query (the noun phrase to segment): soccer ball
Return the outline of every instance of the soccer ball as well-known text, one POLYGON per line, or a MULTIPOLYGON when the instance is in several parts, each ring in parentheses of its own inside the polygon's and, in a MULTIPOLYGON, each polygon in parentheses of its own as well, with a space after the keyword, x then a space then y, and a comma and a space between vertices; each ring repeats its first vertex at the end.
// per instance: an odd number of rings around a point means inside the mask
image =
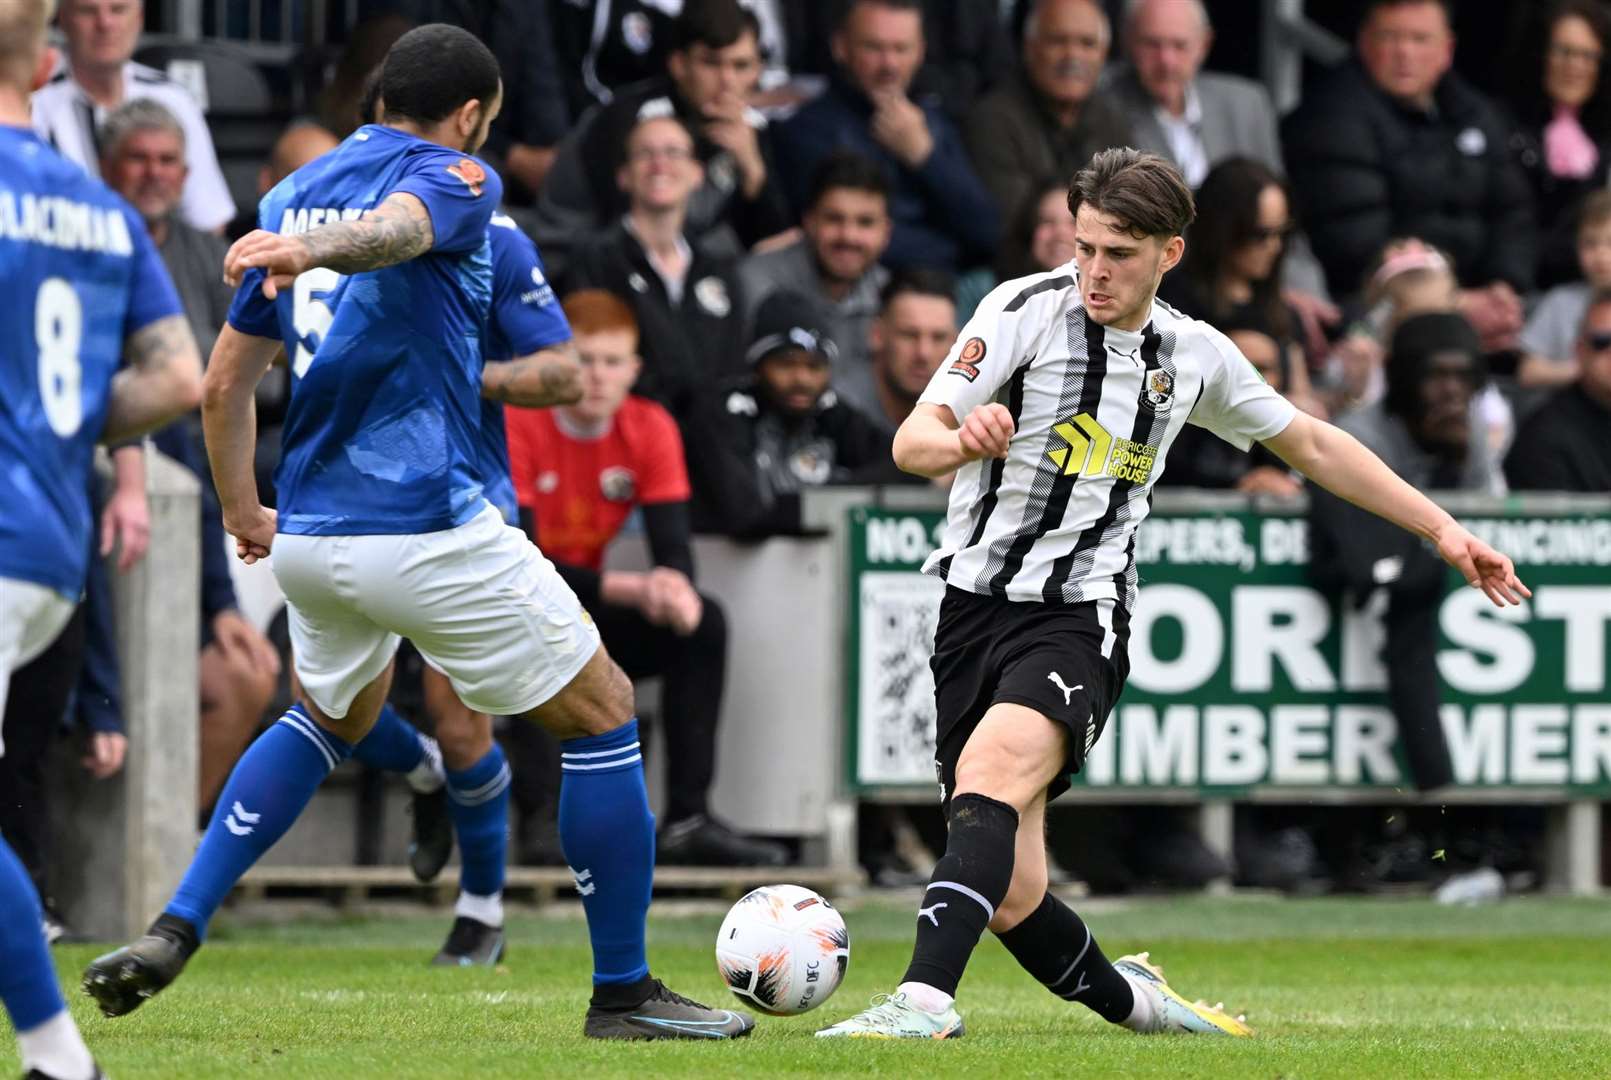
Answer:
POLYGON ((733 993, 758 1010, 773 1015, 798 1015, 826 1002, 843 979, 849 959, 849 934, 843 919, 826 899, 809 889, 785 884, 761 887, 750 892, 731 908, 719 930, 716 946, 717 969, 733 993))

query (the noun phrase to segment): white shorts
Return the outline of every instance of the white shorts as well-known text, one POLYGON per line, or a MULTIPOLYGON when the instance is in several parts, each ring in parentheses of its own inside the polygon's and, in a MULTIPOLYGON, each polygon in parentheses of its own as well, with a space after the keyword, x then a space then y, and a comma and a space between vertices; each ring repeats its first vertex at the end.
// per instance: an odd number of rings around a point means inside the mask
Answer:
POLYGON ((507 525, 490 504, 472 520, 454 529, 415 535, 327 536, 277 535, 271 565, 288 602, 288 619, 296 672, 306 695, 327 717, 344 718, 358 692, 383 672, 404 636, 411 640, 425 659, 448 677, 461 700, 469 709, 493 715, 521 715, 550 699, 574 678, 600 645, 596 626, 552 565, 519 529, 507 525))
POLYGON ((71 618, 76 605, 54 590, 32 582, 0 577, 0 756, 4 755, 3 722, 11 673, 34 659, 54 642, 71 618))

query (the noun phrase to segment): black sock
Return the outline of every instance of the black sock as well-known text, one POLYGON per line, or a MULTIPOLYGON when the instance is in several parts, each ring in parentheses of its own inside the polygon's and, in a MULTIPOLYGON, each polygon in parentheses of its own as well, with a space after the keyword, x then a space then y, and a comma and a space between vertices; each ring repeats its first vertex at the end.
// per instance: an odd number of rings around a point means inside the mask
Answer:
POLYGON ((902 982, 920 982, 954 996, 973 948, 1007 892, 1011 881, 1018 816, 1012 807, 984 796, 970 793, 957 796, 951 801, 946 852, 936 865, 920 906, 913 959, 902 982))
POLYGON ((1120 1023, 1129 1017, 1134 1007, 1133 992, 1127 980, 1117 972, 1101 950, 1088 927, 1074 911, 1048 893, 1038 908, 1015 927, 996 935, 1024 969, 1059 997, 1085 1005, 1110 1022, 1120 1023))

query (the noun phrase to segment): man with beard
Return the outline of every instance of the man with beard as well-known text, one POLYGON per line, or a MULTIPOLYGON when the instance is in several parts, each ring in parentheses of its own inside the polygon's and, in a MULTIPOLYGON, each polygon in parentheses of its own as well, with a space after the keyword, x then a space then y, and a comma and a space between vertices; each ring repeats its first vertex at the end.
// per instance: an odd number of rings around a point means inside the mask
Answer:
POLYGON ((752 341, 745 355, 753 373, 701 400, 689 430, 688 452, 695 530, 753 538, 798 532, 801 527, 800 492, 807 487, 862 482, 887 472, 892 436, 858 410, 844 403, 829 386, 838 349, 825 331, 826 320, 808 295, 784 291, 769 296, 757 313, 752 341))
POLYGON ((836 379, 843 388, 845 379, 867 371, 869 334, 880 307, 880 294, 890 275, 878 262, 890 240, 889 187, 885 174, 872 160, 849 151, 830 155, 818 169, 802 221, 804 237, 786 247, 750 256, 739 265, 739 276, 752 318, 761 301, 776 291, 790 290, 814 297, 827 312, 829 333, 840 353, 836 379))
POLYGON ((1107 58, 1111 37, 1110 22, 1096 0, 1035 0, 1024 23, 1022 64, 1010 77, 977 102, 968 115, 963 134, 974 166, 1007 220, 1012 219, 1040 176, 1070 177, 1102 148, 1133 143, 1127 119, 1105 97, 1093 94, 1107 58))

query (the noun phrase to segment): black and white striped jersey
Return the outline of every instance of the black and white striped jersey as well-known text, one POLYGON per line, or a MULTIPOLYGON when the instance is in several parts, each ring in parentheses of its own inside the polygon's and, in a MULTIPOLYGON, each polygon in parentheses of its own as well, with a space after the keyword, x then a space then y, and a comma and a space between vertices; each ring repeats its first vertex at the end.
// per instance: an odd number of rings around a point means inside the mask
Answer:
POLYGON ((1149 321, 1139 333, 1100 326, 1083 309, 1074 262, 1055 270, 1001 284, 983 300, 920 401, 950 407, 960 422, 976 407, 992 401, 1006 405, 1017 425, 1007 458, 976 461, 961 468, 952 487, 943 542, 923 567, 961 590, 1019 601, 1070 603, 1108 599, 1128 609, 1135 594, 1134 539, 1171 444, 1188 421, 1243 449, 1286 429, 1295 407, 1269 387, 1225 335, 1156 301, 1149 321))

